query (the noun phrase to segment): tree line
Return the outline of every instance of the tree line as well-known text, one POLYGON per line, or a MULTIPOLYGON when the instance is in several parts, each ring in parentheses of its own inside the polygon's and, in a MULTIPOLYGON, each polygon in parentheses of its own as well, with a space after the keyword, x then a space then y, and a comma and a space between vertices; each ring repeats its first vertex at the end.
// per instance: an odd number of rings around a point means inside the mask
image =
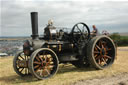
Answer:
POLYGON ((114 40, 114 41, 117 45, 118 46, 128 46, 128 36, 122 36, 118 33, 114 33, 109 36, 114 40))

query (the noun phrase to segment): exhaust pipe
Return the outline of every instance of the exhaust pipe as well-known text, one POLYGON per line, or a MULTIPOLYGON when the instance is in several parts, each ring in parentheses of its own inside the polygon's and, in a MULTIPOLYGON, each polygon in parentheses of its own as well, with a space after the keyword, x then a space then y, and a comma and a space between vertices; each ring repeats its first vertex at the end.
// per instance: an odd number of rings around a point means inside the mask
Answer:
POLYGON ((31 19, 32 31, 32 36, 31 34, 32 39, 38 39, 39 38, 38 31, 38 12, 31 12, 31 19))

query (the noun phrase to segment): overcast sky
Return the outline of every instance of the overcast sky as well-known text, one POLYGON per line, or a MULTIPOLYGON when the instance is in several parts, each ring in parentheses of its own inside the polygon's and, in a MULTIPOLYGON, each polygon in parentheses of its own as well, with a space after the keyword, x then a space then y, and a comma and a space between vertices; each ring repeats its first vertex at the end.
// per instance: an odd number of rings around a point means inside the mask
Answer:
POLYGON ((83 1, 67 1, 69 0, 65 1, 64 0, 60 1, 53 0, 51 1, 47 1, 41 0, 43 1, 37 0, 31 0, 27 1, 23 0, 2 0, 1 3, 0 8, 1 13, 0 14, 1 18, 0 25, 0 36, 29 36, 33 33, 31 33, 31 29, 30 12, 34 11, 38 12, 39 24, 39 34, 43 34, 43 30, 47 23, 49 19, 53 19, 54 21, 54 25, 58 27, 65 27, 72 28, 74 24, 78 23, 79 22, 83 22, 87 24, 90 28, 92 31, 92 25, 95 24, 101 33, 104 30, 106 30, 111 33, 114 32, 128 32, 128 1, 123 2, 119 1, 94 1, 96 2, 87 0, 83 1))

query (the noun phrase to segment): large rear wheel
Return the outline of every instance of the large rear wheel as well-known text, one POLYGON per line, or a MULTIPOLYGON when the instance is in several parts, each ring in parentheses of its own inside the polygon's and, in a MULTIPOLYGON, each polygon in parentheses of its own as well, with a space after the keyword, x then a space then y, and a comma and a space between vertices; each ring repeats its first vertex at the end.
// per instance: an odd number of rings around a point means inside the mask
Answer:
POLYGON ((59 64, 57 56, 51 49, 45 48, 40 48, 42 49, 38 49, 32 53, 31 57, 29 61, 29 67, 30 71, 36 78, 40 79, 44 79, 48 78, 52 76, 57 72, 58 68, 58 64, 59 64))
POLYGON ((112 65, 115 59, 116 54, 116 50, 115 45, 112 39, 104 35, 95 37, 93 39, 92 38, 88 45, 87 53, 90 64, 91 65, 96 68, 99 69, 103 69, 107 67, 112 65))

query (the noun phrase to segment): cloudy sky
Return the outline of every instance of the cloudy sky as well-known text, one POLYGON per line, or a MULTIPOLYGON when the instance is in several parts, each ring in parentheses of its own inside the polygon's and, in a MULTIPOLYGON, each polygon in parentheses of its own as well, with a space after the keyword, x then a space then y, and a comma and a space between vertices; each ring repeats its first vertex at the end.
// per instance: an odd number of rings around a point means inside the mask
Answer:
POLYGON ((57 0, 48 1, 44 0, 28 0, 30 1, 22 0, 2 0, 0 1, 1 7, 0 12, 0 36, 30 36, 31 34, 31 29, 30 12, 36 11, 37 13, 38 11, 39 25, 39 34, 43 34, 43 30, 47 23, 49 19, 53 19, 54 21, 54 25, 58 27, 65 27, 72 28, 75 23, 79 22, 83 22, 87 24, 90 28, 92 31, 92 25, 95 24, 101 33, 104 30, 106 30, 111 33, 116 32, 128 32, 128 1, 105 1, 107 0, 101 1, 103 0, 97 1, 92 1, 88 0, 82 1, 76 0, 78 1, 68 0, 64 1, 64 0, 59 1, 57 0))

